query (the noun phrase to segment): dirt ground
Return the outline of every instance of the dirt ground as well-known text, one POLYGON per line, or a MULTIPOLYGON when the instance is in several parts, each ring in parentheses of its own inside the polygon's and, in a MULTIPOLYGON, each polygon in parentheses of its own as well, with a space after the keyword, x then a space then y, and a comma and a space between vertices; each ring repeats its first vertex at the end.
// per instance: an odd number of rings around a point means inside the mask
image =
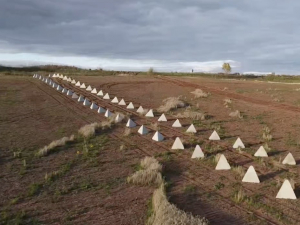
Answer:
POLYGON ((34 218, 44 224, 144 224, 147 214, 147 204, 154 188, 134 187, 127 184, 124 179, 134 171, 134 167, 144 155, 156 156, 164 166, 164 175, 168 183, 167 193, 171 202, 187 212, 205 217, 213 224, 299 224, 299 201, 282 200, 274 199, 283 180, 289 178, 295 182, 295 193, 299 195, 299 166, 285 166, 280 163, 287 153, 291 152, 299 163, 299 133, 300 99, 299 95, 300 85, 278 84, 249 81, 228 80, 201 78, 133 76, 96 77, 80 76, 75 79, 109 93, 111 97, 124 98, 126 102, 133 102, 136 108, 140 105, 148 109, 154 109, 156 117, 150 119, 94 95, 59 79, 56 81, 115 113, 120 112, 129 115, 139 125, 145 124, 151 132, 143 137, 137 134, 138 127, 131 129, 131 134, 124 137, 125 121, 119 124, 108 133, 97 136, 91 145, 101 144, 101 148, 94 158, 75 153, 83 148, 81 143, 76 143, 59 152, 43 158, 36 158, 32 155, 39 148, 56 139, 70 135, 83 125, 91 122, 106 120, 103 116, 81 105, 36 79, 23 77, 0 77, 0 138, 1 160, 0 158, 1 197, 0 206, 7 215, 17 213, 25 208, 27 217, 34 218), (203 121, 189 118, 180 118, 183 128, 172 128, 171 124, 175 121, 177 113, 182 112, 186 109, 178 109, 166 114, 169 121, 165 123, 158 123, 158 129, 166 138, 163 142, 157 143, 152 141, 158 114, 156 110, 165 98, 179 96, 190 105, 189 110, 207 114, 207 119, 203 121), (235 171, 215 171, 214 156, 218 153, 223 153, 234 168, 240 167, 245 171, 250 165, 254 166, 261 180, 260 184, 241 183, 242 177, 235 171), (266 126, 270 128, 273 138, 268 142, 270 158, 258 159, 252 156, 260 146, 266 143, 262 137, 263 130, 266 126), (56 170, 71 162, 71 169, 63 176, 51 183, 44 184, 44 177, 47 172, 56 170), (196 144, 200 145, 207 157, 203 160, 195 160, 189 159, 196 144), (175 137, 180 137, 186 147, 185 151, 170 150, 175 137), (239 136, 247 147, 241 153, 233 149, 232 145, 239 136), (212 142, 207 139, 215 128, 223 139, 219 142, 212 142), (198 88, 210 94, 207 98, 195 98, 191 92, 198 88), (34 182, 42 185, 37 194, 28 197, 28 191, 34 182), (199 131, 194 135, 189 135, 184 132, 192 122, 199 131), (240 110, 242 118, 228 116, 236 110, 240 110), (12 153, 20 151, 25 155, 20 158, 14 158, 12 153), (229 98, 233 101, 228 107, 224 107, 224 100, 229 98), (236 197, 239 192, 243 193, 241 200, 236 197), (24 157, 28 165, 24 170, 24 157), (124 149, 120 151, 120 145, 126 145, 124 149), (10 202, 17 198, 16 203, 10 202))

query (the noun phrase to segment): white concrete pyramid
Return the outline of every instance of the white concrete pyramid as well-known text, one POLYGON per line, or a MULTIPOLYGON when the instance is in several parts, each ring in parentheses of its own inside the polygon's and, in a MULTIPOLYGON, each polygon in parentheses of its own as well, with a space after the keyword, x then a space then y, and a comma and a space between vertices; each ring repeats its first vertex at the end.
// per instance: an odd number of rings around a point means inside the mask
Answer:
POLYGON ((118 113, 115 119, 115 121, 116 123, 121 122, 124 118, 124 116, 118 113))
POLYGON ((65 75, 63 78, 63 80, 67 80, 68 79, 65 75))
POLYGON ((93 102, 92 101, 92 105, 91 103, 90 109, 95 110, 99 109, 98 108, 98 105, 93 102))
POLYGON ((62 91, 63 88, 59 85, 57 87, 57 91, 62 91))
POLYGON ((276 198, 283 199, 297 199, 297 198, 292 187, 290 182, 288 181, 290 180, 285 179, 281 187, 276 196, 276 198))
POLYGON ((42 82, 46 81, 45 80, 44 76, 42 79, 42 82))
POLYGON ((101 89, 97 94, 97 96, 103 96, 103 91, 101 89))
POLYGON ((53 85, 53 83, 51 79, 48 84, 51 86, 53 85))
POLYGON ((122 105, 125 106, 126 104, 125 100, 123 99, 121 99, 119 103, 118 104, 118 105, 122 105))
POLYGON ((162 134, 157 131, 156 132, 152 138, 152 140, 159 142, 164 140, 164 138, 162 134))
POLYGON ((198 145, 196 145, 196 146, 193 153, 191 158, 204 158, 204 154, 200 146, 198 145))
POLYGON ((114 97, 112 101, 110 102, 114 103, 118 103, 119 102, 117 97, 114 97))
POLYGON ((172 125, 172 127, 182 127, 182 126, 179 120, 177 119, 172 125))
POLYGON ((245 148, 245 147, 241 139, 238 137, 233 146, 234 149, 241 147, 239 148, 245 148))
POLYGON ((179 137, 176 137, 176 138, 173 144, 171 149, 184 149, 184 146, 181 141, 179 137))
POLYGON ((72 81, 71 77, 70 79, 69 77, 67 81, 71 83, 72 81))
POLYGON ((84 106, 88 106, 91 105, 91 102, 86 98, 83 103, 84 106))
POLYGON ((96 94, 97 94, 97 89, 95 87, 91 92, 91 93, 96 94))
POLYGON ((143 113, 144 111, 143 107, 141 106, 139 106, 139 108, 137 110, 138 113, 143 113))
POLYGON ((196 133, 197 131, 194 125, 192 123, 186 131, 188 133, 196 133))
POLYGON ((39 77, 40 81, 42 78, 41 74, 39 77))
POLYGON ((57 84, 53 82, 53 83, 52 87, 55 88, 58 86, 57 84))
POLYGON ((60 75, 60 78, 63 79, 65 77, 62 75, 60 75))
POLYGON ((69 96, 73 95, 73 93, 70 89, 69 91, 68 89, 67 94, 69 96))
POLYGON ((131 128, 136 127, 136 123, 134 122, 130 119, 128 119, 128 121, 126 125, 126 127, 127 127, 131 128))
POLYGON ((139 128, 138 132, 139 134, 144 135, 145 135, 149 132, 147 128, 143 125, 139 128))
POLYGON ((209 138, 209 140, 220 140, 220 138, 217 132, 215 131, 214 131, 209 138))
POLYGON ((78 97, 79 96, 75 93, 73 93, 72 98, 73 99, 77 99, 78 97))
POLYGON ((104 116, 107 117, 107 118, 112 116, 113 114, 107 109, 104 116))
POLYGON ((104 99, 108 99, 106 100, 110 99, 110 97, 108 93, 106 93, 103 98, 104 99))
POLYGON ((35 78, 35 74, 34 73, 33 78, 35 78))
POLYGON ((259 157, 268 157, 268 155, 266 151, 263 146, 260 146, 260 147, 256 152, 254 155, 254 156, 259 157))
POLYGON ((107 111, 105 109, 100 106, 99 107, 97 112, 100 113, 105 113, 107 111))
POLYGON ((92 87, 90 85, 85 89, 88 91, 92 91, 92 87))
POLYGON ((167 119, 164 113, 159 117, 158 121, 161 122, 166 122, 167 120, 167 119))
POLYGON ((68 89, 64 88, 63 87, 62 93, 66 94, 68 91, 68 89))
POLYGON ((153 111, 154 110, 150 109, 145 116, 148 117, 154 117, 153 111))
POLYGON ((255 183, 260 183, 260 181, 256 172, 253 166, 251 165, 248 169, 242 180, 242 182, 255 183))
POLYGON ((74 78, 71 82, 72 84, 76 84, 76 82, 74 78))
POLYGON ((78 102, 84 102, 85 99, 81 94, 78 99, 78 102))
POLYGON ((81 85, 79 80, 75 85, 76 86, 80 87, 81 85))
POLYGON ((80 87, 80 88, 85 89, 86 89, 86 87, 85 83, 82 83, 80 87))
POLYGON ((228 162, 226 158, 223 154, 221 154, 219 160, 215 169, 218 170, 230 170, 231 168, 231 167, 228 162))
POLYGON ((126 108, 129 109, 134 109, 134 106, 132 102, 130 102, 126 108))
POLYGON ((296 165, 296 162, 292 154, 290 153, 289 152, 282 162, 282 164, 292 165, 296 165))

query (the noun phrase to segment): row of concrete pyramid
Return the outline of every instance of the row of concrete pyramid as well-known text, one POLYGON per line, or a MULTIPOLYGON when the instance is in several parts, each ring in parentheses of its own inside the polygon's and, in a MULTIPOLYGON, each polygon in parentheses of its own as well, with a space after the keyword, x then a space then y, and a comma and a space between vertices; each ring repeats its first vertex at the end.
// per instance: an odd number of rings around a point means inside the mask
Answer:
MULTIPOLYGON (((59 85, 54 85, 54 82, 47 78, 44 78, 40 76, 34 75, 35 78, 38 78, 47 83, 51 85, 52 81, 54 87, 59 91, 68 95, 72 95, 72 98, 78 99, 78 102, 83 102, 83 105, 87 106, 91 105, 90 108, 94 110, 98 110, 98 113, 105 113, 105 117, 110 117, 114 115, 108 110, 96 105, 94 102, 92 103, 86 98, 81 95, 79 96, 75 93, 70 90, 64 88, 59 85)), ((289 180, 285 180, 276 197, 277 198, 292 199, 296 199, 296 196, 290 183, 289 180)), ((110 99, 109 94, 103 95, 103 91, 101 89, 98 93, 95 87, 93 90, 90 85, 86 88, 84 83, 77 82, 73 79, 65 77, 61 75, 54 75, 54 77, 58 77, 62 79, 72 83, 91 92, 100 96, 104 96, 103 99, 110 99)), ((258 176, 252 164, 248 169, 241 182, 260 183, 258 176)), ((231 167, 226 158, 225 155, 221 154, 215 169, 218 170, 230 170, 231 167)), ((204 158, 204 154, 200 146, 197 144, 191 158, 204 158)), ((296 161, 290 152, 281 163, 291 165, 296 165, 296 161)), ((172 145, 171 149, 179 149, 183 150, 184 146, 182 142, 178 136, 172 145)), ((269 157, 263 146, 260 147, 254 155, 254 156, 259 157, 269 157)), ((158 141, 163 141, 164 139, 163 135, 160 132, 156 131, 151 140, 158 141)), ((245 148, 245 146, 239 137, 234 143, 233 148, 245 148)), ((142 125, 138 130, 138 134, 145 135, 149 133, 149 131, 146 126, 142 125)), ((220 137, 215 130, 208 139, 213 141, 221 140, 220 137)), ((132 120, 128 119, 125 127, 131 128, 136 127, 137 124, 132 120)), ((126 105, 124 98, 119 102, 116 96, 112 101, 112 103, 119 103, 119 105, 126 105)), ((196 133, 197 131, 192 123, 186 132, 196 133)), ((124 116, 120 114, 118 114, 115 119, 116 122, 120 122, 123 120, 124 116)), ((178 119, 173 123, 172 127, 183 127, 178 119)), ((158 121, 167 121, 167 117, 163 114, 159 117, 158 121)), ((154 117, 153 110, 150 110, 150 115, 148 111, 148 117, 154 117)), ((134 109, 133 103, 129 103, 129 109, 134 109)), ((142 105, 137 111, 143 112, 142 105)))

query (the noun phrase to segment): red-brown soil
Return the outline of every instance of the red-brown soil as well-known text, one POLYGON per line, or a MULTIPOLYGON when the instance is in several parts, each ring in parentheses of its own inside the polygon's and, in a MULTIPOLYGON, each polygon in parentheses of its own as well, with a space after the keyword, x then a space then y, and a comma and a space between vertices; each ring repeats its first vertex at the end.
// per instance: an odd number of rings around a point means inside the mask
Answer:
MULTIPOLYGON (((71 224, 143 224, 146 216, 146 202, 150 197, 151 189, 128 186, 124 180, 133 170, 131 166, 145 155, 153 155, 159 158, 164 166, 164 174, 170 185, 168 192, 171 201, 180 208, 195 215, 205 216, 213 224, 299 224, 299 201, 276 200, 275 197, 283 178, 292 178, 296 183, 296 190, 298 194, 299 175, 299 166, 283 166, 277 162, 283 159, 288 152, 292 152, 296 160, 300 158, 299 149, 299 124, 300 108, 296 105, 298 91, 294 90, 300 85, 273 84, 250 81, 224 80, 199 78, 143 77, 139 76, 117 77, 93 77, 83 76, 74 78, 107 92, 113 97, 124 98, 126 102, 133 102, 137 108, 140 104, 145 108, 155 109, 161 105, 164 98, 182 96, 194 109, 210 116, 206 121, 194 121, 190 119, 180 119, 184 128, 170 128, 176 114, 180 109, 166 115, 170 121, 159 125, 161 132, 167 139, 160 143, 153 142, 151 138, 154 133, 154 129, 147 135, 142 137, 136 133, 138 127, 132 129, 131 135, 124 137, 125 121, 118 125, 108 135, 110 140, 97 158, 100 162, 104 153, 106 163, 99 162, 91 169, 83 159, 77 159, 75 153, 78 146, 72 146, 65 151, 34 161, 31 176, 18 177, 17 171, 12 171, 11 166, 18 163, 19 168, 23 162, 11 156, 15 148, 23 148, 23 144, 31 151, 65 135, 73 134, 81 125, 97 120, 102 121, 103 117, 59 93, 40 81, 30 78, 16 81, 5 78, 10 87, 28 86, 28 92, 21 102, 26 111, 20 110, 19 104, 15 106, 16 111, 1 103, 1 119, 6 126, 0 125, 1 132, 6 134, 0 149, 7 149, 3 154, 5 165, 1 171, 1 179, 9 181, 0 191, 8 193, 3 204, 15 197, 17 192, 21 192, 21 187, 42 180, 46 172, 54 170, 67 160, 76 159, 75 164, 80 164, 54 183, 56 188, 43 187, 41 194, 31 199, 24 199, 18 204, 11 206, 15 211, 18 206, 29 210, 29 214, 47 223, 54 222, 60 224, 66 217, 71 218, 71 224), (103 201, 103 190, 80 191, 76 195, 68 194, 54 200, 59 202, 44 204, 51 201, 49 196, 64 183, 68 187, 73 180, 82 180, 87 175, 91 176, 91 183, 100 186, 99 179, 109 183, 109 175, 121 180, 120 185, 112 188, 111 198, 103 201), (250 165, 254 166, 261 180, 261 184, 248 184, 240 182, 242 178, 234 171, 214 171, 213 156, 217 153, 225 154, 231 165, 241 166, 246 170, 250 165), (263 144, 262 131, 265 126, 270 127, 273 139, 269 144, 272 150, 268 159, 258 160, 253 157, 254 152, 263 144), (195 144, 200 144, 207 156, 206 160, 199 161, 190 159, 195 144), (213 144, 207 140, 216 125, 221 126, 222 141, 213 144), (183 140, 187 149, 183 151, 169 151, 176 136, 183 140), (247 147, 241 154, 232 149, 232 144, 239 135, 247 147), (212 93, 208 98, 194 99, 191 92, 197 88, 212 93), (120 161, 114 159, 122 142, 131 147, 121 153, 127 155, 120 161), (193 136, 188 135, 184 132, 193 121, 199 133, 193 136), (241 188, 246 196, 243 202, 236 202, 233 196, 241 188), (243 119, 229 117, 229 113, 235 110, 242 111, 243 119), (232 98, 231 108, 226 108, 223 104, 224 98, 232 98), (64 214, 58 209, 71 207, 76 212, 64 214), (67 130, 63 135, 55 134, 54 131, 63 127, 67 130), (139 199, 136 208, 129 198, 130 195, 134 199, 137 195, 139 199), (130 202, 130 210, 126 211, 126 201, 130 202), (15 113, 14 117, 4 117, 9 113, 15 113), (40 129, 35 129, 33 125, 40 125, 40 129), (60 207, 49 213, 56 205, 60 207), (279 103, 274 98, 282 98, 279 103), (32 106, 29 99, 37 105, 32 106), (8 191, 13 185, 18 186, 8 191), (142 220, 133 219, 141 216, 142 220), (116 202, 121 197, 120 204, 116 202), (11 149, 11 142, 15 144, 11 149), (123 218, 124 222, 118 219, 123 218), (21 135, 25 132, 26 136, 21 135)), ((62 85, 86 96, 92 101, 115 112, 130 113, 126 108, 115 105, 81 89, 77 88, 66 82, 56 79, 62 85)), ((131 117, 138 125, 156 122, 157 118, 148 119, 131 111, 131 117)), ((8 92, 2 87, 1 92, 8 92)))

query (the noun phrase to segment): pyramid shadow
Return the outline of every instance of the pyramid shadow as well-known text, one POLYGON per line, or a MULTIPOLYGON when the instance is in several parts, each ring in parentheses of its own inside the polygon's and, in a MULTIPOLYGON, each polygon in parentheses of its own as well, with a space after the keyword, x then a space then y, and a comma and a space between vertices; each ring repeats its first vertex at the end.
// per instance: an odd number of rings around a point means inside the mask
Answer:
POLYGON ((299 159, 297 160, 296 161, 296 165, 300 164, 300 159, 299 159))
POLYGON ((249 163, 253 162, 253 160, 249 159, 238 163, 235 164, 238 166, 243 166, 249 163))
POLYGON ((274 172, 272 172, 264 175, 260 175, 259 178, 261 182, 268 181, 266 180, 271 179, 280 174, 284 172, 286 172, 286 170, 282 169, 274 172))
POLYGON ((297 198, 300 196, 300 186, 295 186, 295 187, 294 191, 297 198))
POLYGON ((247 143, 247 147, 252 147, 257 145, 261 145, 265 143, 262 141, 255 143, 247 143))
POLYGON ((224 139, 226 139, 235 138, 233 137, 237 138, 239 136, 235 136, 231 135, 233 136, 227 135, 229 136, 220 136, 221 140, 224 139))
POLYGON ((211 152, 205 152, 204 150, 204 154, 207 156, 205 157, 209 157, 213 155, 217 155, 216 154, 225 152, 225 150, 217 150, 219 151, 211 152))
POLYGON ((285 151, 274 151, 270 152, 267 152, 268 156, 274 156, 279 154, 283 152, 287 152, 285 151))

